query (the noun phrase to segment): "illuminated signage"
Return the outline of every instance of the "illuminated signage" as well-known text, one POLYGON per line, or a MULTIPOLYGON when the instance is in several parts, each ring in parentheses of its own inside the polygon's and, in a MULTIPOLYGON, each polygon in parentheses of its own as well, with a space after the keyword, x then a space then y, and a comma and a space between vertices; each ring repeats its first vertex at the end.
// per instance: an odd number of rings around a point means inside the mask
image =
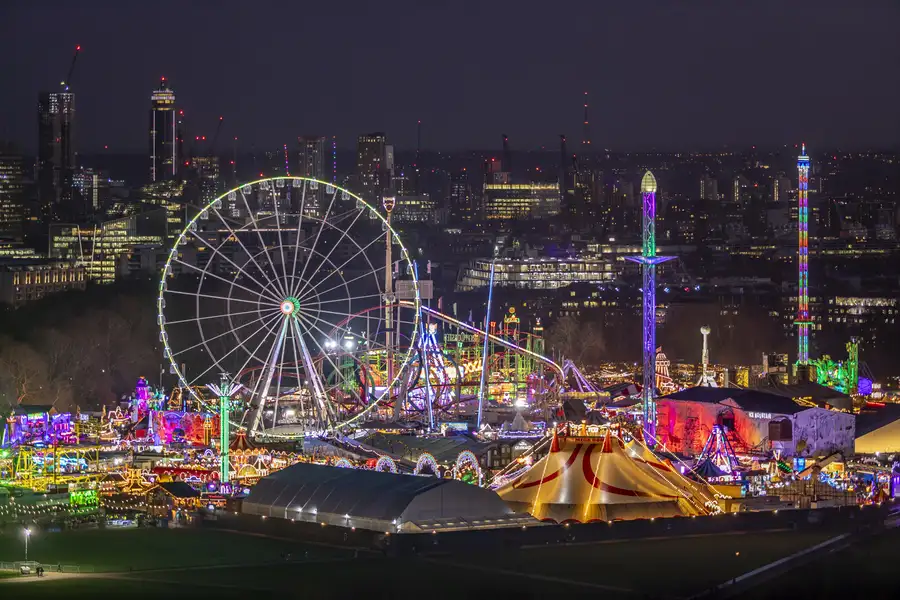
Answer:
POLYGON ((446 334, 443 336, 445 343, 471 343, 475 341, 473 334, 446 334))
POLYGON ((754 412, 750 411, 747 413, 750 418, 757 419, 763 419, 767 420, 772 418, 772 414, 763 412, 754 412))

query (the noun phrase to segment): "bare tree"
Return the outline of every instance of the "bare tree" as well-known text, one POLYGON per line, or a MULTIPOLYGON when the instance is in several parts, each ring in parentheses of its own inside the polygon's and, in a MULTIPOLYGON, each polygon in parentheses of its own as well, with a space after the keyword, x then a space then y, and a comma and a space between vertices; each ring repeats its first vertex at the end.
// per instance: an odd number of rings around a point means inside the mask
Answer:
POLYGON ((585 366, 602 360, 606 345, 602 328, 596 323, 583 321, 572 315, 568 315, 561 318, 550 327, 547 337, 547 342, 551 349, 580 366, 585 366))

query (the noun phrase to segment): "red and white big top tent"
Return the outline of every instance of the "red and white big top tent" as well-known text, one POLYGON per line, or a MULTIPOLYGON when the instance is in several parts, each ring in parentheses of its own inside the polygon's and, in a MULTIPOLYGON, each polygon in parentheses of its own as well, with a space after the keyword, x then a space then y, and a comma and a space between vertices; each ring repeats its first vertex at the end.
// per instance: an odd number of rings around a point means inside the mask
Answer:
POLYGON ((578 436, 554 434, 550 452, 520 477, 502 486, 496 491, 515 511, 528 513, 542 520, 588 522, 598 520, 618 520, 661 517, 704 515, 717 510, 713 492, 684 478, 666 461, 661 460, 638 439, 631 441, 632 448, 627 449, 618 432, 609 427, 602 436, 578 436))

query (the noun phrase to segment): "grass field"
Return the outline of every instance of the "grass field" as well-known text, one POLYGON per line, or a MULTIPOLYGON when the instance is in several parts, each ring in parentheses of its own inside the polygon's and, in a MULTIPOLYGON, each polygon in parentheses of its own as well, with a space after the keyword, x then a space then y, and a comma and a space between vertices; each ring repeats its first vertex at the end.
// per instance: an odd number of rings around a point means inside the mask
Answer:
POLYGON ((867 540, 861 540, 844 550, 830 554, 764 583, 740 596, 749 600, 779 598, 896 598, 900 593, 900 579, 894 557, 900 544, 900 530, 892 530, 867 540))
MULTIPOLYGON (((349 555, 351 551, 306 545, 299 543, 215 530, 141 528, 137 529, 100 529, 67 531, 56 533, 35 533, 30 537, 28 556, 30 560, 51 564, 89 565, 98 571, 121 571, 224 564, 256 564, 282 560, 282 554, 291 553, 293 559, 301 559, 308 553, 308 559, 323 559, 349 555)), ((22 560, 24 556, 24 544, 21 534, 6 533, 0 537, 0 561, 22 560)))
POLYGON ((736 576, 821 542, 834 536, 832 532, 778 532, 689 537, 659 540, 625 541, 609 543, 526 549, 504 553, 499 556, 484 556, 472 555, 463 558, 467 562, 524 573, 533 573, 629 589, 657 595, 683 595, 702 591, 736 576))
MULTIPOLYGON (((29 557, 39 561, 94 565, 120 571, 116 579, 98 577, 1 584, 15 589, 16 600, 58 595, 131 598, 160 597, 270 598, 300 595, 318 598, 402 598, 427 596, 427 600, 446 597, 543 598, 592 595, 606 598, 681 597, 700 592, 733 577, 830 538, 833 532, 777 532, 557 546, 443 557, 387 558, 363 552, 355 559, 350 551, 212 530, 93 530, 37 535, 29 545, 29 557), (301 562, 286 563, 280 558, 288 551, 301 562), (148 569, 130 572, 129 567, 148 569)), ((15 559, 15 550, 23 545, 19 538, 0 536, 0 560, 15 559)))

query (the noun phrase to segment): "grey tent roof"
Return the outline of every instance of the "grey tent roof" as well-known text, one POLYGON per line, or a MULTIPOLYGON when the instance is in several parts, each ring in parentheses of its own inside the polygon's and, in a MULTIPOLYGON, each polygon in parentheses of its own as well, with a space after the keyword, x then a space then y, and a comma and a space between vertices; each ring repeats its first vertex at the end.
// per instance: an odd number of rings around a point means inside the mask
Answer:
POLYGON ((427 438, 409 435, 398 435, 386 434, 375 432, 357 440, 366 445, 414 463, 422 453, 427 452, 432 454, 437 462, 443 464, 455 462, 459 454, 465 450, 470 450, 478 457, 494 444, 480 442, 466 435, 458 435, 436 438, 427 438))
POLYGON ((306 463, 298 463, 262 478, 253 488, 243 503, 276 511, 292 510, 343 515, 348 514, 358 518, 386 521, 397 519, 416 497, 437 488, 460 486, 455 492, 464 494, 488 507, 495 507, 490 512, 510 512, 494 492, 454 480, 353 469, 337 468, 306 463))
POLYGON ((886 404, 885 406, 873 408, 866 407, 856 416, 856 427, 855 429, 857 438, 872 432, 896 421, 900 419, 900 405, 894 404, 886 404))

